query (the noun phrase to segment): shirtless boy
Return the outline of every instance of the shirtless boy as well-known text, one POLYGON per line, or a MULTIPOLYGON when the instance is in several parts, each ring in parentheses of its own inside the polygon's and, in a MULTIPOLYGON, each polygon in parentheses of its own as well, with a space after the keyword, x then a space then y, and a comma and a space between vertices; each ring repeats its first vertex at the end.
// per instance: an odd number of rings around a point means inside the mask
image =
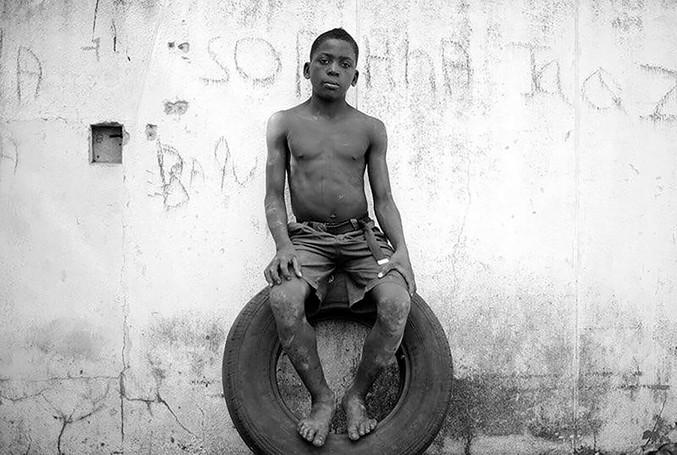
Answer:
POLYGON ((415 282, 398 210, 392 197, 386 160, 387 135, 383 122, 359 111, 347 104, 345 97, 349 88, 357 83, 358 45, 344 29, 334 29, 320 35, 311 46, 310 61, 304 64, 303 75, 312 83, 312 94, 309 100, 293 108, 273 114, 268 123, 265 209, 268 224, 278 251, 263 273, 270 286, 270 302, 282 346, 311 395, 312 405, 310 414, 298 423, 298 433, 317 447, 326 442, 330 421, 335 411, 335 394, 328 386, 318 357, 315 334, 305 316, 304 304, 307 298, 323 299, 329 277, 336 267, 346 270, 349 306, 366 296, 376 303, 377 321, 366 339, 357 372, 341 403, 346 413, 349 438, 354 441, 375 430, 377 422, 366 414, 365 399, 368 390, 395 353, 401 342, 415 286, 415 282), (365 169, 369 175, 376 217, 383 233, 368 218, 364 181, 365 169), (297 221, 289 223, 284 199, 285 175, 288 176, 292 210, 297 221))

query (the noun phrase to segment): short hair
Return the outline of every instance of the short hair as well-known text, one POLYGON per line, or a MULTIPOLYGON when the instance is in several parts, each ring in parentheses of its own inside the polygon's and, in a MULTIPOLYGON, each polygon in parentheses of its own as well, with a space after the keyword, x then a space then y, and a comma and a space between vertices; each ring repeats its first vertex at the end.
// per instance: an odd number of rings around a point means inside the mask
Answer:
POLYGON ((353 48, 355 55, 356 63, 359 55, 359 49, 357 43, 354 39, 345 29, 341 28, 335 28, 321 34, 316 38, 312 44, 310 52, 310 59, 312 60, 313 56, 316 52, 318 47, 324 42, 330 39, 335 39, 344 41, 348 43, 353 48))

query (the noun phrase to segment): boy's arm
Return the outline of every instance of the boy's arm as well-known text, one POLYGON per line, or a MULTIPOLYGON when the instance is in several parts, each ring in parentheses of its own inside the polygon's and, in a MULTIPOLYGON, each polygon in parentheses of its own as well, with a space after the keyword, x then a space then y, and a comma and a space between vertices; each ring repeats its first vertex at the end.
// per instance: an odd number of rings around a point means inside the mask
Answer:
POLYGON ((399 271, 404 277, 407 282, 410 294, 413 295, 416 290, 415 278, 411 265, 408 251, 404 237, 400 214, 395 204, 391 190, 387 165, 386 161, 387 137, 385 126, 380 120, 372 119, 371 143, 368 153, 368 174, 374 202, 374 209, 379 224, 395 250, 389 262, 384 265, 379 274, 380 278, 393 269, 399 271))
POLYGON ((287 225, 288 220, 284 197, 286 164, 289 152, 286 139, 287 135, 284 123, 284 112, 277 112, 271 116, 268 122, 266 134, 267 150, 266 179, 265 210, 268 226, 276 245, 276 254, 264 271, 264 275, 269 285, 280 284, 281 278, 290 279, 292 271, 301 278, 301 268, 294 248, 288 234, 287 225))

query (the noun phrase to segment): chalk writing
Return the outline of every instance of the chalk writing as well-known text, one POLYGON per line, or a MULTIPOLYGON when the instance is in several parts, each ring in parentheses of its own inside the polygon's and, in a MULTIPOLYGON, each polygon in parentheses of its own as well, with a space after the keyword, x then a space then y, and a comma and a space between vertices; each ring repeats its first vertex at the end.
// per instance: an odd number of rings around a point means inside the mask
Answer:
POLYGON ((94 13, 92 31, 92 39, 93 41, 94 37, 96 27, 96 23, 98 14, 99 0, 96 0, 94 13))
POLYGON ((229 168, 236 184, 242 187, 246 185, 255 175, 258 165, 258 158, 256 158, 253 167, 243 175, 239 175, 240 173, 237 166, 234 164, 227 139, 222 135, 216 142, 214 150, 214 157, 219 166, 221 179, 220 186, 222 193, 226 186, 228 172, 229 168))
POLYGON ((100 46, 100 38, 96 37, 98 38, 92 39, 93 46, 84 46, 80 48, 83 50, 91 50, 95 51, 95 53, 97 61, 100 61, 100 56, 99 52, 100 46))
POLYGON ((466 92, 469 87, 471 82, 472 72, 470 57, 464 46, 459 42, 447 39, 442 39, 441 44, 441 56, 444 79, 445 90, 448 95, 453 95, 452 87, 455 86, 466 92))
POLYGON ((230 156, 230 152, 228 143, 225 137, 221 136, 217 141, 214 148, 214 157, 220 168, 220 173, 221 177, 220 186, 221 191, 223 191, 225 185, 226 169, 226 165, 228 161, 230 156))
POLYGON ((661 98, 656 105, 653 113, 648 116, 650 118, 655 121, 673 121, 677 120, 677 71, 660 66, 654 65, 643 64, 639 66, 648 71, 664 75, 673 80, 674 84, 661 98), (674 113, 669 113, 667 112, 670 107, 674 113))
POLYGON ((562 89, 561 71, 559 61, 553 58, 546 58, 545 64, 541 62, 544 60, 542 54, 550 50, 548 47, 526 43, 511 43, 516 47, 525 49, 529 52, 530 84, 530 91, 522 94, 528 98, 533 98, 538 95, 553 95, 560 98, 568 104, 571 104, 565 95, 562 89))
POLYGON ((117 29, 114 20, 111 20, 111 32, 113 35, 113 52, 117 52, 117 29))
POLYGON ((190 170, 189 185, 189 189, 194 190, 194 186, 198 186, 199 183, 204 183, 205 179, 204 170, 202 166, 195 158, 191 158, 190 170))
POLYGON ((40 90, 40 85, 42 81, 43 74, 41 61, 32 50, 20 45, 17 55, 17 94, 19 102, 31 95, 33 99, 37 98, 40 90))
POLYGON ((163 196, 165 210, 170 210, 182 206, 191 199, 185 187, 181 181, 182 173, 183 175, 184 160, 175 148, 162 143, 159 139, 157 142, 157 158, 162 184, 162 191, 161 195, 163 196))
POLYGON ((230 75, 225 63, 225 38, 218 36, 210 39, 207 47, 207 51, 211 59, 223 72, 223 77, 215 78, 201 77, 201 82, 208 84, 224 84, 229 81, 230 75))
MULTIPOLYGON (((301 30, 297 33, 296 42, 296 51, 297 69, 295 77, 296 85, 296 95, 300 98, 302 95, 302 88, 301 79, 304 63, 309 60, 309 56, 311 44, 317 33, 305 30, 301 30)), ((306 95, 308 89, 306 88, 306 95)))
POLYGON ((621 90, 619 85, 607 71, 600 67, 586 78, 583 82, 581 88, 581 97, 590 106, 598 110, 604 110, 613 107, 617 107, 622 109, 620 94, 621 90))
POLYGON ((383 42, 383 51, 377 55, 371 47, 370 40, 366 37, 364 46, 365 52, 365 61, 363 73, 366 87, 368 88, 372 88, 373 84, 372 80, 374 76, 374 72, 378 71, 384 74, 384 78, 390 90, 394 89, 395 85, 391 60, 390 41, 385 39, 383 42))
POLYGON ((0 179, 3 173, 7 174, 8 172, 2 170, 6 168, 9 172, 10 170, 12 175, 15 175, 18 167, 19 161, 19 157, 18 148, 16 142, 11 138, 7 138, 7 142, 12 145, 6 148, 4 140, 0 140, 0 179), (8 167, 5 166, 6 162, 10 162, 8 167))
POLYGON ((407 87, 415 87, 415 93, 420 95, 421 89, 434 99, 443 85, 445 93, 458 100, 468 100, 471 94, 472 68, 469 54, 462 43, 444 38, 439 41, 439 54, 435 56, 425 49, 410 49, 409 41, 406 37, 399 43, 395 43, 389 38, 375 40, 366 37, 364 47, 363 73, 366 88, 381 87, 385 86, 385 91, 394 89, 396 85, 402 83, 407 87), (435 63, 441 63, 442 80, 440 84, 436 77, 435 63))
POLYGON ((272 84, 280 71, 282 66, 280 56, 276 49, 267 40, 260 38, 242 38, 235 43, 234 58, 236 69, 241 76, 245 79, 264 86, 272 84))

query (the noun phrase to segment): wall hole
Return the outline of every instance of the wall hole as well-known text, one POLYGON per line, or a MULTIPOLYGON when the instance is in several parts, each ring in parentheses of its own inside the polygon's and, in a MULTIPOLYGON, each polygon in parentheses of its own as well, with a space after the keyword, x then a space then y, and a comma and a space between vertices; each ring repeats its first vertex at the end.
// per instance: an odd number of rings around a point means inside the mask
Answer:
POLYGON ((122 163, 123 125, 115 123, 100 124, 91 125, 90 163, 122 163))

